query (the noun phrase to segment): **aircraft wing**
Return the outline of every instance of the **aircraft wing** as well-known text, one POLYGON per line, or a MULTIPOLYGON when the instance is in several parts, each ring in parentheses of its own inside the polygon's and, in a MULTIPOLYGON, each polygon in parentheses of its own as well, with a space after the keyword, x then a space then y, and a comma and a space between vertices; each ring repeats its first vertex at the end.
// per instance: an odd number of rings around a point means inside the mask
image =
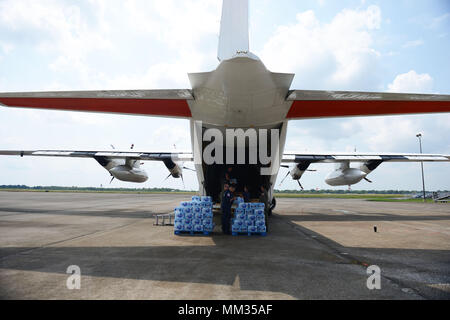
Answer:
POLYGON ((310 153, 306 152, 302 153, 294 153, 288 152, 283 154, 282 162, 287 163, 329 163, 352 162, 366 162, 370 161, 389 162, 432 162, 436 161, 441 162, 450 162, 450 155, 430 154, 384 153, 310 153))
POLYGON ((293 102, 291 107, 287 115, 287 119, 301 119, 331 117, 363 116, 378 115, 413 114, 428 113, 439 113, 450 112, 450 95, 420 94, 385 93, 363 92, 335 91, 309 91, 295 90, 288 94, 287 100, 293 102))
POLYGON ((50 157, 63 157, 86 158, 102 158, 123 159, 157 161, 162 161, 170 159, 174 161, 193 161, 193 156, 191 152, 152 152, 124 151, 81 151, 49 150, 20 151, 6 150, 0 150, 0 155, 13 156, 20 156, 22 157, 27 156, 50 157))
POLYGON ((191 90, 124 90, 102 91, 81 91, 59 92, 32 92, 0 93, 0 105, 12 107, 76 111, 114 113, 138 115, 145 115, 169 117, 188 118, 192 117, 188 101, 194 99, 191 90))

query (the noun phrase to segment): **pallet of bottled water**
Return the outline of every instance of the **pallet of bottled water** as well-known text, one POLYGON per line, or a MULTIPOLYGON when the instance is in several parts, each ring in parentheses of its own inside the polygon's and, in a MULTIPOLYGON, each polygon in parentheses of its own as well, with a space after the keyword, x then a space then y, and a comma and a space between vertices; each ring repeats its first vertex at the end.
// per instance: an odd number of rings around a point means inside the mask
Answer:
POLYGON ((215 226, 213 222, 213 207, 212 198, 208 196, 193 196, 192 201, 182 202, 179 207, 175 208, 175 212, 174 231, 176 235, 209 235, 213 231, 215 226))
POLYGON ((240 202, 235 210, 235 212, 232 224, 232 235, 235 236, 242 235, 246 235, 250 236, 254 235, 267 236, 267 231, 265 219, 265 205, 262 203, 246 203, 240 202))

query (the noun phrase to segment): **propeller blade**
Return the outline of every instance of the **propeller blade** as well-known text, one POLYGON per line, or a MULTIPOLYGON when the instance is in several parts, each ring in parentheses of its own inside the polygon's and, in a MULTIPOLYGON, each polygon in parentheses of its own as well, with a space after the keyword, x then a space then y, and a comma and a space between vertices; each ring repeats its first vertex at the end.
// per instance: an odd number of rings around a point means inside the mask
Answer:
POLYGON ((182 174, 181 177, 183 185, 183 189, 187 189, 185 187, 185 184, 184 179, 182 174))
POLYGON ((189 170, 195 172, 197 171, 195 170, 187 167, 183 167, 183 169, 189 170))
POLYGON ((113 176, 110 182, 110 185, 112 183, 115 178, 114 176, 113 176))
POLYGON ((288 176, 289 176, 290 172, 288 172, 284 178, 282 180, 280 184, 280 187, 288 176))
POLYGON ((363 179, 370 183, 374 183, 372 181, 367 178, 365 178, 363 179))
POLYGON ((166 181, 172 176, 171 172, 166 178, 164 181, 166 181))
POLYGON ((111 146, 110 144, 111 148, 115 150, 114 144, 113 146, 111 143, 111 146))
POLYGON ((305 171, 313 172, 317 172, 317 170, 315 169, 309 169, 305 171))
POLYGON ((281 165, 280 167, 286 168, 288 169, 291 168, 287 165, 281 165))
POLYGON ((300 182, 300 180, 297 180, 298 183, 302 191, 303 189, 304 191, 304 188, 300 182))

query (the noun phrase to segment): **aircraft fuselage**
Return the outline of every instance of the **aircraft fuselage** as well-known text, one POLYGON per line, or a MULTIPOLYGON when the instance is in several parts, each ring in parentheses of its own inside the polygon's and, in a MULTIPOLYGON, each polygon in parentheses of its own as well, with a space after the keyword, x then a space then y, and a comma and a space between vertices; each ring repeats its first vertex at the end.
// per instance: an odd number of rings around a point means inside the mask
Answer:
MULTIPOLYGON (((254 130, 257 132, 262 129, 279 129, 278 139, 269 141, 267 153, 270 154, 270 145, 276 142, 279 152, 278 156, 280 161, 284 150, 287 127, 286 116, 293 102, 286 100, 294 75, 290 74, 275 73, 268 71, 260 59, 250 53, 240 53, 234 58, 222 61, 215 71, 203 73, 193 73, 189 74, 195 100, 188 101, 192 114, 191 126, 192 148, 195 153, 194 137, 203 137, 204 131, 213 128, 224 132, 228 129, 254 130), (200 126, 195 124, 201 122, 200 126)), ((257 194, 261 184, 269 191, 269 196, 271 201, 279 167, 279 161, 270 176, 261 176, 260 171, 261 163, 250 164, 247 157, 245 164, 239 164, 226 162, 212 165, 196 164, 197 176, 201 194, 216 195, 222 186, 220 182, 226 169, 231 166, 240 179, 238 189, 246 185, 250 187, 251 191, 257 194), (216 184, 212 183, 212 179, 216 179, 216 184)), ((202 154, 207 144, 203 143, 200 150, 202 154)), ((224 140, 223 145, 225 154, 227 152, 226 143, 224 140)))

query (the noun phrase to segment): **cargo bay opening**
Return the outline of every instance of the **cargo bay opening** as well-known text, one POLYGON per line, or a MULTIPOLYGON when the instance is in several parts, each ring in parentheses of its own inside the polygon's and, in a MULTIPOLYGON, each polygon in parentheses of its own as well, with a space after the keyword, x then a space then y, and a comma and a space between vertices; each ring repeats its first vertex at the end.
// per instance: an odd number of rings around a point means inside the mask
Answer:
MULTIPOLYGON (((216 158, 216 150, 221 150, 223 157, 223 163, 207 164, 204 160, 202 166, 204 178, 203 185, 206 195, 211 196, 216 203, 220 201, 220 197, 225 181, 225 175, 229 168, 232 168, 231 178, 236 180, 236 190, 237 194, 242 194, 245 185, 247 187, 252 199, 258 199, 260 194, 260 187, 264 186, 268 191, 271 187, 272 175, 261 175, 261 168, 270 167, 270 164, 263 165, 259 156, 260 148, 264 147, 268 150, 261 150, 268 158, 272 156, 271 148, 273 143, 278 146, 280 140, 272 141, 271 132, 272 131, 268 130, 265 144, 260 143, 260 138, 259 129, 250 128, 241 128, 246 133, 251 129, 257 138, 251 140, 249 136, 245 135, 245 142, 238 144, 238 137, 234 135, 231 137, 226 135, 226 129, 239 130, 231 128, 214 128, 221 131, 223 139, 219 141, 220 147, 216 145, 216 149, 212 151, 210 148, 207 152, 216 158), (238 162, 239 154, 242 161, 242 156, 245 155, 245 162, 238 162), (234 139, 234 143, 230 143, 229 138, 234 139), (250 153, 257 153, 251 155, 250 153)), ((214 140, 212 137, 211 141, 202 141, 202 156, 205 150, 214 140)), ((205 131, 215 127, 208 127, 202 126, 202 136, 204 136, 205 131)), ((278 129, 281 133, 281 125, 274 128, 263 128, 266 129, 278 129)))

